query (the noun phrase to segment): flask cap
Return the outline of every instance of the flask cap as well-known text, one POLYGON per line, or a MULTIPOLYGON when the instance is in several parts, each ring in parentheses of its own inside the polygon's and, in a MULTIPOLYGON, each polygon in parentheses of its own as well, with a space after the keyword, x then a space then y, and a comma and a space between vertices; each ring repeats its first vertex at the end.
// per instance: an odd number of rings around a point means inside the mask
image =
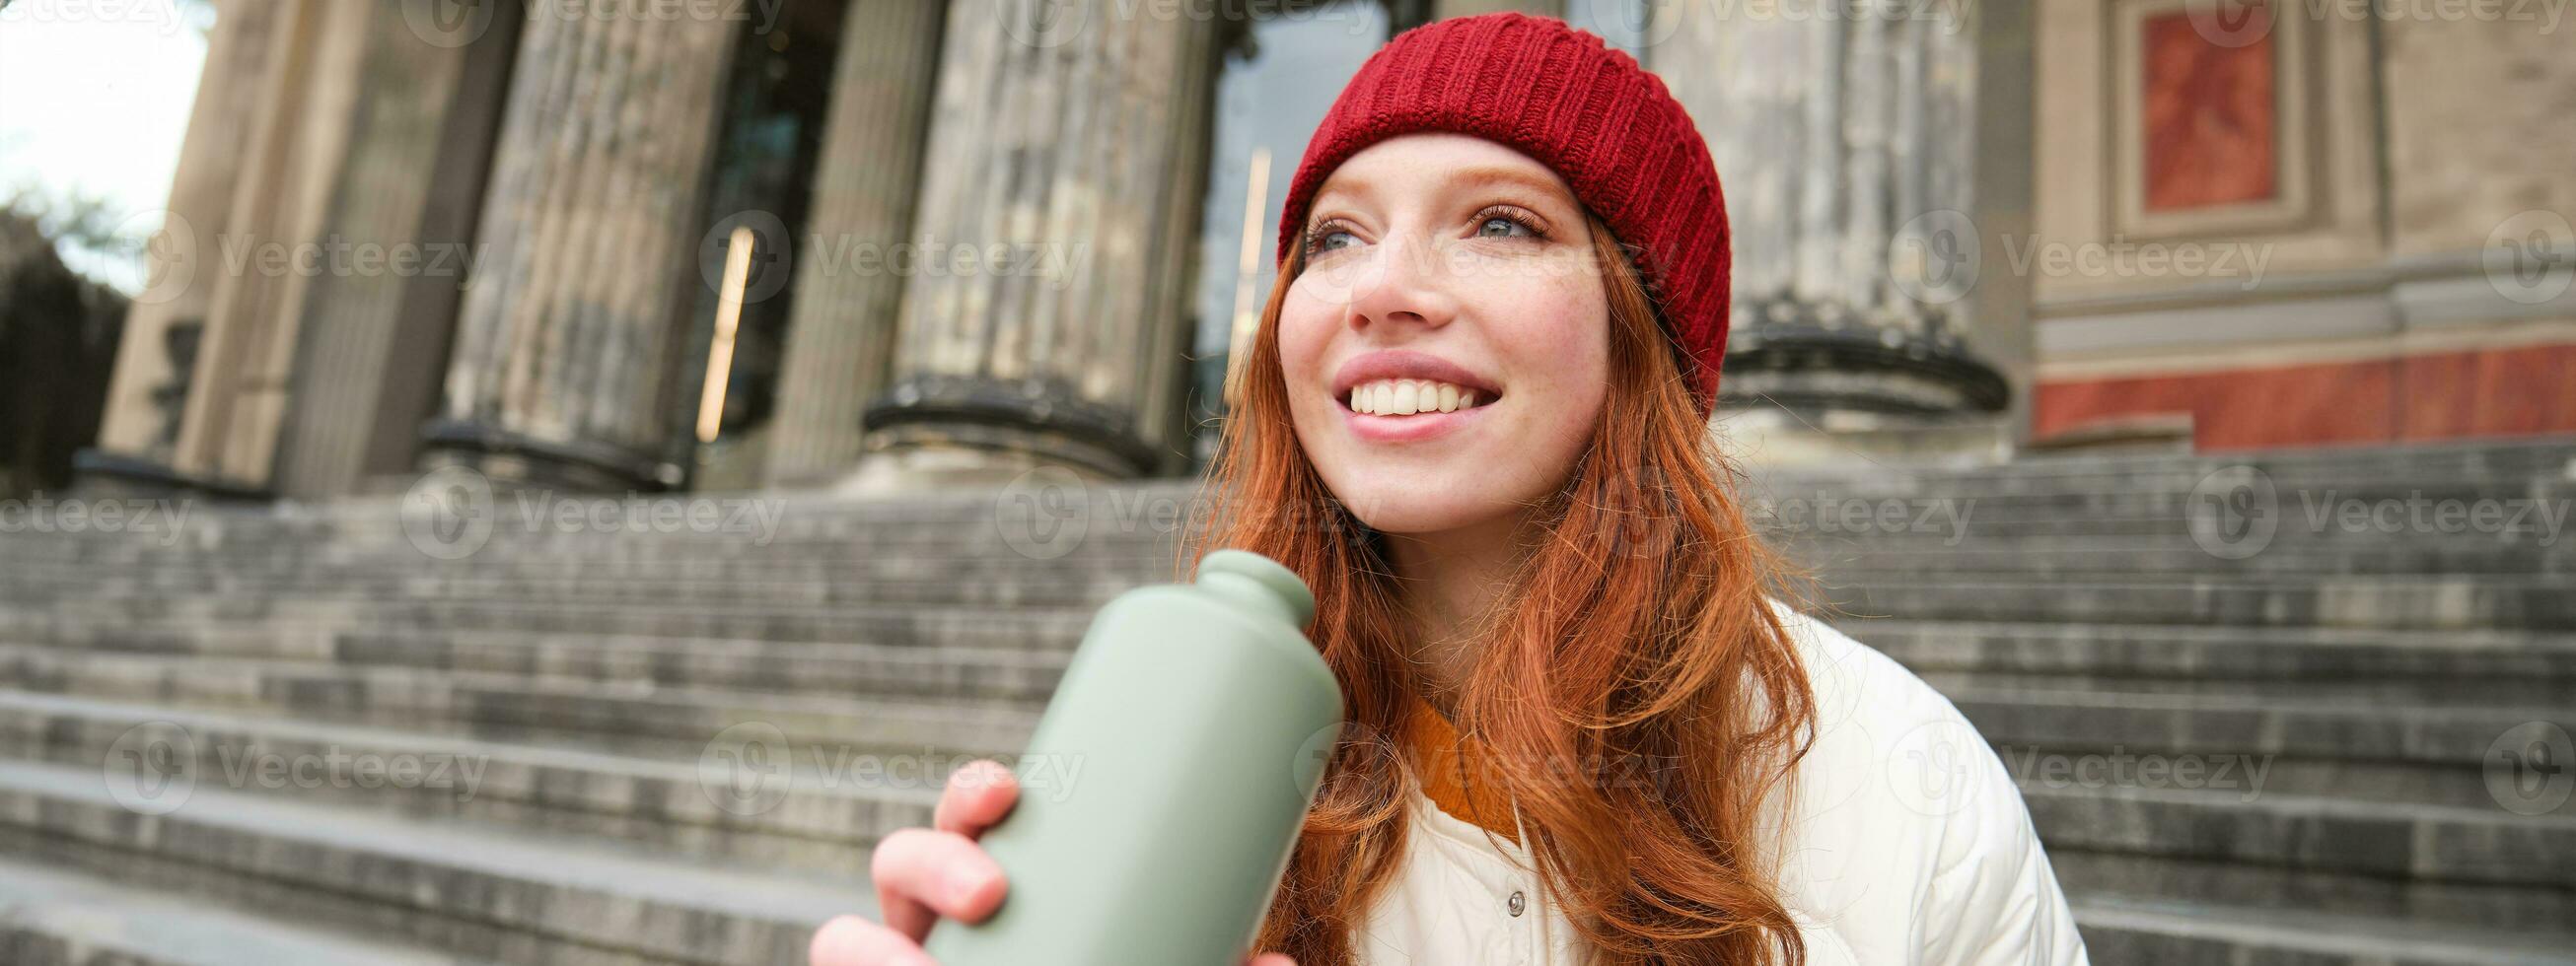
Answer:
POLYGON ((1301 629, 1312 620, 1316 605, 1311 590, 1292 570, 1265 556, 1241 549, 1220 549, 1207 554, 1200 562, 1197 580, 1198 585, 1245 604, 1276 615, 1301 629))

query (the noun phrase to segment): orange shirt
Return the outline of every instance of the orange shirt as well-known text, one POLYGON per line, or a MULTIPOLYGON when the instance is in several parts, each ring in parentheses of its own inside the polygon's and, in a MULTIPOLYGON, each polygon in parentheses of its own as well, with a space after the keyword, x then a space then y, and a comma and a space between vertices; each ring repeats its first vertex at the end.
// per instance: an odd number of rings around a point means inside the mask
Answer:
POLYGON ((1414 772, 1426 796, 1445 813, 1488 830, 1519 845, 1513 807, 1503 789, 1487 775, 1472 746, 1466 744, 1449 719, 1431 704, 1417 696, 1413 698, 1403 728, 1403 744, 1415 763, 1414 772))

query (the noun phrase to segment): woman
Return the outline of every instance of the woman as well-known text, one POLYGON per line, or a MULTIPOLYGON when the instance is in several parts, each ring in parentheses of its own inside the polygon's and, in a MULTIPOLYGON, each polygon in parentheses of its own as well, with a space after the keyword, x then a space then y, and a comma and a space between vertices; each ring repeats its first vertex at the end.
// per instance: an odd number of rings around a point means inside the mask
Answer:
MULTIPOLYGON (((1770 600, 1780 571, 1749 530, 1706 435, 1728 315, 1728 237, 1720 189, 1703 140, 1657 79, 1595 38, 1554 20, 1499 14, 1443 21, 1399 35, 1357 74, 1310 144, 1281 217, 1282 280, 1265 308, 1213 482, 1231 507, 1209 540, 1277 557, 1309 580, 1321 605, 1310 634, 1343 684, 1351 718, 1260 937, 1260 965, 1431 964, 2078 963, 2083 947, 2017 794, 1995 757, 1948 703, 1890 660, 1770 600)), ((873 860, 885 922, 843 916, 817 932, 811 958, 820 966, 929 962, 916 944, 939 917, 976 921, 999 905, 1008 883, 972 838, 1008 812, 1016 790, 1001 767, 984 762, 955 777, 930 828, 890 835, 873 860)))

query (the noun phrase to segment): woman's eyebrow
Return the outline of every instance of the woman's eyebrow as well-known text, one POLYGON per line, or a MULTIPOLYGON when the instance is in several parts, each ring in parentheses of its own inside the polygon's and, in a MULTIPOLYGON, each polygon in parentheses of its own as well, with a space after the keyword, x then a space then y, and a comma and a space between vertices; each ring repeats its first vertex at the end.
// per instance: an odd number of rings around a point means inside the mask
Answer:
POLYGON ((1498 166, 1473 166, 1461 170, 1450 176, 1453 184, 1474 188, 1507 185, 1525 188, 1547 199, 1570 203, 1571 199, 1566 189, 1551 179, 1518 168, 1498 166))
POLYGON ((1307 204, 1309 224, 1313 223, 1315 211, 1324 207, 1326 202, 1346 195, 1354 202, 1364 203, 1376 197, 1374 187, 1364 179, 1336 179, 1317 191, 1307 204))

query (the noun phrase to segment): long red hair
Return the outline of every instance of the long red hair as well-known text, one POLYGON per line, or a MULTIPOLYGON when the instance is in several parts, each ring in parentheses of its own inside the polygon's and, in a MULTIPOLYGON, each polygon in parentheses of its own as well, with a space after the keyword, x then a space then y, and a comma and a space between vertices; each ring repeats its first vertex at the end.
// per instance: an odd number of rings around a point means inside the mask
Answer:
MULTIPOLYGON (((1688 363, 1658 325, 1655 304, 1623 248, 1598 218, 1586 218, 1610 316, 1610 390, 1591 439, 1561 490, 1535 512, 1537 537, 1480 633, 1480 651, 1455 703, 1454 722, 1491 783, 1514 803, 1538 875, 1606 965, 1804 963, 1804 949, 1778 892, 1764 836, 1776 833, 1791 771, 1812 740, 1814 709, 1805 672, 1767 595, 1780 592, 1788 571, 1751 531, 1733 494, 1737 477, 1716 451, 1683 372, 1688 363)), ((1283 298, 1305 262, 1294 249, 1265 306, 1206 487, 1220 509, 1198 548, 1243 547, 1282 561, 1310 583, 1319 606, 1309 635, 1343 685, 1348 721, 1255 948, 1290 953, 1301 966, 1349 966, 1352 933, 1395 872, 1404 850, 1410 781, 1398 734, 1420 682, 1401 646, 1408 626, 1383 542, 1328 490, 1294 436, 1277 338, 1283 298)))

